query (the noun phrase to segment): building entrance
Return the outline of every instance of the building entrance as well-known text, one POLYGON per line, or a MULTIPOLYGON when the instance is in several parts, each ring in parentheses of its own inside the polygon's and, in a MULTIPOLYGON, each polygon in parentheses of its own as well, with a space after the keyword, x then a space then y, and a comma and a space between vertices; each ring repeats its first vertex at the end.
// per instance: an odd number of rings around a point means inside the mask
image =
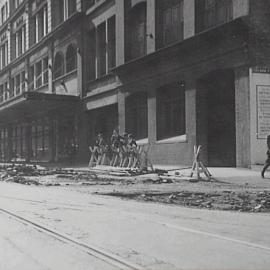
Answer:
POLYGON ((234 76, 234 72, 225 70, 227 71, 220 71, 209 74, 200 81, 199 86, 197 100, 197 110, 198 132, 197 137, 200 144, 207 146, 205 158, 209 166, 215 166, 236 167, 236 135, 235 112, 235 97, 234 76))

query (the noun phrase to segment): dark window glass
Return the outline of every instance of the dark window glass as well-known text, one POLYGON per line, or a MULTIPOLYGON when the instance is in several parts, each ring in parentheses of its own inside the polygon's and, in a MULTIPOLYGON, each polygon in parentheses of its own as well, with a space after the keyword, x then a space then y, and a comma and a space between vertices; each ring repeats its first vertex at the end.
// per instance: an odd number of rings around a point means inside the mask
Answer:
POLYGON ((104 22, 97 27, 97 55, 98 73, 98 77, 102 76, 106 74, 106 23, 104 22))
POLYGON ((54 78, 57 78, 63 75, 64 73, 64 59, 62 55, 63 54, 57 53, 54 60, 54 78))
POLYGON ((157 139, 163 139, 176 136, 185 134, 185 92, 184 87, 179 84, 181 83, 174 83, 165 86, 157 90, 157 139))
POLYGON ((115 15, 108 20, 108 68, 109 70, 114 67, 115 67, 116 61, 116 49, 115 24, 115 15))
POLYGON ((74 13, 76 12, 76 0, 68 0, 68 15, 70 16, 74 13))
POLYGON ((147 93, 145 92, 138 92, 140 93, 133 94, 126 98, 126 130, 128 133, 132 133, 136 139, 140 139, 147 138, 148 136, 148 130, 147 97, 147 93))
POLYGON ((144 3, 140 3, 131 9, 128 15, 128 28, 126 33, 127 39, 127 47, 126 56, 127 60, 131 60, 142 56, 146 54, 146 4, 144 3))
POLYGON ((77 67, 77 53, 75 47, 73 45, 69 45, 67 49, 66 56, 66 71, 67 73, 72 71, 76 69, 77 67))
POLYGON ((225 23, 233 19, 233 9, 232 0, 196 0, 195 17, 196 15, 196 32, 199 32, 218 25, 221 24, 225 23))
POLYGON ((87 80, 89 80, 90 81, 95 79, 96 77, 96 31, 94 28, 89 34, 88 36, 87 55, 86 54, 87 59, 86 63, 87 67, 87 80))

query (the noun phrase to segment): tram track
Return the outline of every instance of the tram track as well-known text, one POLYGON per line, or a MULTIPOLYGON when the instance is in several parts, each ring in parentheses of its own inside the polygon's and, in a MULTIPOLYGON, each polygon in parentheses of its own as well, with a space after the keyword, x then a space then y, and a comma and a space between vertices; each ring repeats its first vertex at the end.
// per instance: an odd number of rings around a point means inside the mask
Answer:
POLYGON ((17 214, 14 213, 4 208, 0 208, 0 213, 1 213, 18 222, 23 224, 28 225, 37 230, 49 236, 73 246, 74 247, 106 263, 122 270, 143 270, 143 267, 126 260, 121 257, 114 254, 101 249, 92 245, 87 244, 82 242, 67 235, 54 229, 48 227, 17 214))

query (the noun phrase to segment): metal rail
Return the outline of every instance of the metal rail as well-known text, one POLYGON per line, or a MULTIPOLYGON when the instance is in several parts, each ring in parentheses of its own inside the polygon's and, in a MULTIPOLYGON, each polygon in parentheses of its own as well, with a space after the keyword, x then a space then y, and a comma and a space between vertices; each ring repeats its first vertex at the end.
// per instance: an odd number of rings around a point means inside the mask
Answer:
POLYGON ((90 255, 118 268, 122 270, 141 270, 145 269, 140 266, 126 260, 114 254, 100 249, 91 245, 81 242, 53 229, 49 228, 45 226, 18 215, 6 209, 0 208, 0 212, 16 220, 21 223, 29 225, 37 230, 57 239, 65 242, 72 245, 78 249, 90 255))

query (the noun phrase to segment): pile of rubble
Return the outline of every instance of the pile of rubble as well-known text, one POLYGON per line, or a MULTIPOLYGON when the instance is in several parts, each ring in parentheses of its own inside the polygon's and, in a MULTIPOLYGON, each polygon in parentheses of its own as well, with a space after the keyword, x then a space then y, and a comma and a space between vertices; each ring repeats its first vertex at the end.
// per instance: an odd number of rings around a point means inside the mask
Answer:
POLYGON ((104 194, 105 195, 116 196, 124 198, 134 199, 140 201, 144 201, 155 202, 179 205, 191 207, 222 210, 226 210, 248 212, 270 212, 270 191, 248 191, 238 192, 227 190, 221 191, 209 192, 196 192, 186 191, 171 193, 126 193, 116 192, 104 194))
POLYGON ((0 175, 0 180, 3 181, 8 182, 12 182, 29 185, 39 185, 39 182, 33 179, 27 178, 30 176, 36 176, 40 175, 39 171, 36 166, 34 166, 16 165, 12 164, 1 168, 0 175))

